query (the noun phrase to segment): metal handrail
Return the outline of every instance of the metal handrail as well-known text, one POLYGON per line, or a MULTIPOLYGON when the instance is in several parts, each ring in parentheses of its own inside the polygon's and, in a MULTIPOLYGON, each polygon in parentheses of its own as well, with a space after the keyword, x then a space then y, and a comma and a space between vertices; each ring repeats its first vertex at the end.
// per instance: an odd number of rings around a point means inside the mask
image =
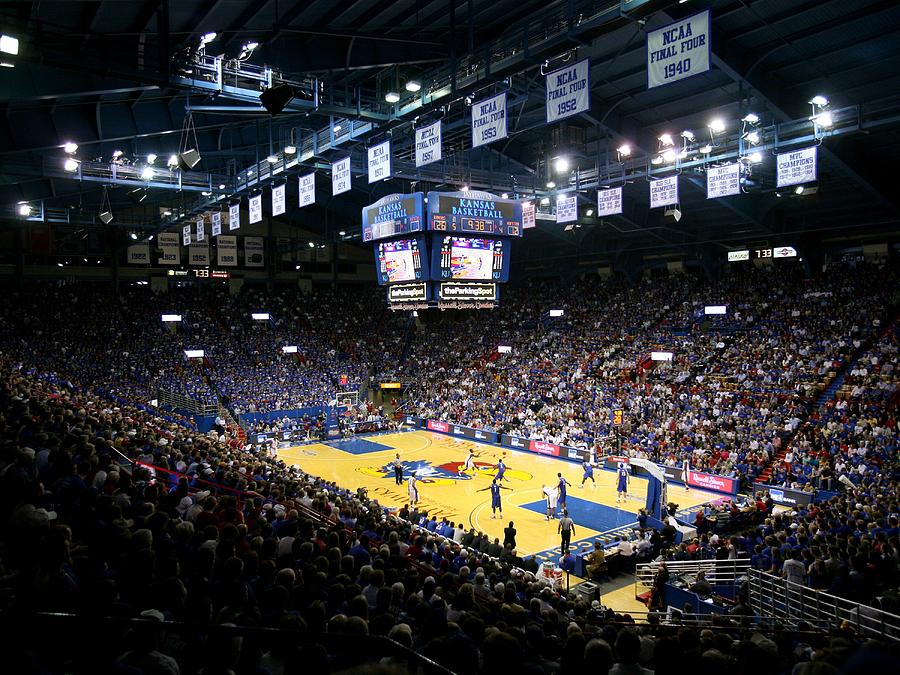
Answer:
MULTIPOLYGON (((719 560, 710 559, 708 560, 673 561, 664 561, 671 575, 688 574, 696 575, 700 571, 705 572, 707 581, 712 585, 733 585, 747 576, 750 569, 750 559, 719 560)), ((659 568, 659 561, 637 564, 635 570, 635 596, 639 595, 652 587, 654 579, 659 568), (642 586, 644 590, 638 590, 642 586)))

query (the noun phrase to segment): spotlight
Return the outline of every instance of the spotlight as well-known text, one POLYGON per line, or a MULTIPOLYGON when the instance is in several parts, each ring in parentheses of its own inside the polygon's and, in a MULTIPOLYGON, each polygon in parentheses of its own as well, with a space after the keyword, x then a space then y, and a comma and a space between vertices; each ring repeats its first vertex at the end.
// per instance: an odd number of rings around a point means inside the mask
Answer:
POLYGON ((407 91, 415 93, 421 90, 422 86, 420 82, 416 80, 410 80, 406 82, 405 87, 407 91))
POLYGON ((816 95, 808 102, 811 104, 819 107, 823 107, 827 105, 829 101, 825 96, 821 95, 816 95))
POLYGON ((661 164, 663 161, 663 157, 661 156, 654 156, 651 160, 651 164, 657 165, 661 164))
POLYGON ((665 146, 670 146, 674 145, 674 141, 670 133, 664 133, 659 137, 659 141, 665 146))
POLYGON ((218 187, 218 189, 223 190, 226 188, 225 184, 219 184, 218 187))
POLYGON ((593 209, 588 209, 586 212, 586 216, 590 217, 593 216, 594 212, 593 209))
POLYGON ((627 143, 620 146, 617 151, 621 157, 625 157, 630 156, 631 152, 630 146, 627 143))
POLYGON ((0 52, 12 55, 18 55, 19 49, 19 42, 18 38, 6 35, 0 35, 0 52))
POLYGON ((278 159, 276 155, 272 154, 271 154, 266 157, 267 161, 271 164, 277 163, 278 159))
POLYGON ((130 233, 131 240, 136 240, 138 239, 138 235, 134 232, 130 233))
POLYGON ((709 154, 711 153, 713 148, 710 144, 707 144, 699 148, 699 152, 703 154, 709 154))
POLYGON ((757 124, 760 120, 759 116, 752 112, 747 114, 743 119, 742 117, 742 122, 750 124, 757 124))
POLYGON ((308 241, 308 245, 310 248, 314 248, 315 246, 314 242, 310 241, 309 243, 308 241))
POLYGON ((238 57, 238 61, 243 61, 247 59, 251 56, 253 52, 259 45, 259 42, 252 41, 244 44, 242 47, 238 57))
POLYGON ((551 180, 547 182, 546 186, 548 189, 552 189, 556 187, 556 186, 555 182, 551 180))
POLYGON ((725 122, 720 118, 714 118, 708 125, 710 130, 715 133, 722 133, 725 129, 725 122))
POLYGON ((18 207, 18 215, 26 217, 30 215, 32 210, 30 204, 20 204, 18 207))
POLYGON ((336 124, 333 128, 333 132, 336 134, 340 132, 342 127, 340 124, 336 124))
POLYGON ((804 186, 800 185, 795 188, 795 194, 798 195, 802 195, 805 189, 804 186))
POLYGON ((676 154, 673 149, 669 148, 662 153, 662 159, 667 162, 671 162, 675 160, 676 154))
POLYGON ((340 231, 339 232, 339 236, 344 236, 346 235, 346 231, 342 230, 340 231))
POLYGON ((208 44, 214 40, 217 36, 217 32, 209 32, 201 36, 200 43, 202 47, 208 44))
POLYGON ((73 172, 77 171, 78 167, 78 161, 72 158, 67 158, 64 163, 64 168, 66 171, 73 172))
POLYGON ((569 160, 565 157, 558 157, 555 161, 555 169, 557 173, 564 173, 569 171, 569 160))
POLYGON ((78 146, 75 142, 66 142, 63 147, 64 151, 68 154, 73 154, 77 152, 78 146))
POLYGON ((814 117, 813 120, 818 127, 826 128, 830 128, 833 124, 833 119, 831 111, 823 111, 814 117))
POLYGON ((173 215, 171 210, 164 210, 163 212, 163 216, 166 217, 173 215))
POLYGON ((174 154, 170 155, 167 161, 167 166, 170 167, 176 167, 178 164, 178 156, 174 154))
POLYGON ((689 142, 693 142, 695 139, 695 134, 690 130, 685 130, 681 133, 681 137, 689 142))
POLYGON ((506 199, 510 198, 509 197, 508 193, 502 193, 501 196, 501 198, 506 199))
POLYGON ((540 201, 541 204, 543 205, 547 205, 551 202, 550 201, 549 197, 543 197, 540 201))
POLYGON ((118 150, 114 150, 112 155, 113 159, 117 159, 121 157, 124 154, 123 151, 116 149, 118 150))
POLYGON ((158 156, 154 153, 149 153, 147 156, 147 162, 152 165, 156 160, 158 156))
POLYGON ((392 91, 386 92, 385 98, 386 102, 391 103, 395 103, 399 102, 400 98, 399 93, 392 91))
POLYGON ((153 178, 154 174, 153 168, 149 166, 142 168, 141 174, 141 178, 145 180, 149 180, 153 178))
POLYGON ((467 185, 463 185, 461 189, 464 193, 465 192, 469 191, 469 186, 467 185))
POLYGON ((760 136, 758 131, 752 131, 747 134, 746 138, 749 142, 754 145, 760 143, 760 136))
POLYGON ((296 154, 298 148, 294 145, 286 145, 284 148, 284 153, 287 155, 292 155, 296 154))
POLYGON ((753 152, 748 156, 748 160, 752 163, 759 163, 763 161, 762 153, 758 152, 753 152))

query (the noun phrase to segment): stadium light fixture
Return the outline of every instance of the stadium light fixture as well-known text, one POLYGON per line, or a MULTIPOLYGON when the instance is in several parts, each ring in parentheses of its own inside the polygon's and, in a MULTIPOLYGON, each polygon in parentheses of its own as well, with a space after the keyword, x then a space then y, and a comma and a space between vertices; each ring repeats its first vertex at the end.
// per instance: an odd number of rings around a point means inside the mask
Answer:
POLYGON ((677 155, 673 149, 670 148, 665 150, 662 154, 662 159, 667 162, 671 162, 675 160, 677 155))
POLYGON ((721 133, 725 131, 726 126, 724 121, 720 118, 715 118, 709 122, 708 127, 712 132, 717 133, 721 133))
POLYGON ((154 153, 149 153, 147 156, 147 163, 151 165, 156 161, 157 157, 158 156, 154 153))
POLYGON ((342 128, 343 127, 339 124, 335 124, 333 128, 333 132, 336 134, 340 132, 342 128))
POLYGON ((570 168, 570 164, 568 158, 562 156, 555 159, 554 166, 556 173, 564 173, 568 172, 570 168))
POLYGON ((141 178, 145 180, 151 180, 154 176, 154 171, 152 167, 147 166, 142 169, 141 174, 141 178))
POLYGON ((505 192, 501 194, 501 198, 506 199, 510 198, 509 197, 509 194, 505 192))
POLYGON ((64 151, 68 154, 73 154, 77 152, 78 146, 76 143, 70 141, 65 143, 63 147, 64 151))
POLYGON ((713 148, 710 144, 707 144, 699 148, 699 152, 703 154, 709 154, 711 153, 713 148))
POLYGON ((673 146, 674 142, 673 137, 668 133, 663 133, 659 138, 660 143, 664 146, 673 146))
POLYGON ((3 34, 5 35, 0 35, 0 52, 14 56, 19 54, 19 42, 18 38, 3 34))
POLYGON ((177 167, 178 163, 178 156, 175 154, 171 154, 173 155, 170 155, 167 161, 167 166, 171 168, 177 167))
POLYGON ((123 156, 124 152, 118 149, 117 149, 115 150, 114 150, 112 155, 113 159, 117 159, 123 156))
POLYGON ((593 216, 594 212, 593 209, 587 209, 586 214, 586 216, 590 217, 593 216))
POLYGON ((656 156, 655 156, 651 159, 651 163, 654 165, 658 165, 662 163, 663 161, 663 157, 658 155, 656 156))
POLYGON ((540 201, 541 204, 543 205, 547 205, 551 202, 550 201, 549 197, 543 197, 540 201))
POLYGON ((292 155, 296 154, 298 148, 294 145, 290 144, 284 147, 284 153, 287 155, 292 155))
POLYGON ((251 313, 251 319, 258 321, 268 321, 270 317, 270 313, 251 313))
POLYGON ((221 182, 218 186, 219 191, 220 190, 224 190, 226 186, 222 183, 221 182))
POLYGON ((78 161, 72 158, 67 158, 64 163, 64 168, 66 171, 73 172, 77 171, 79 165, 78 161))
POLYGON ((315 247, 315 243, 309 240, 308 245, 310 248, 314 248, 315 247))
POLYGON ((461 191, 465 192, 469 191, 469 186, 467 185, 463 185, 461 189, 461 191))
POLYGON ((399 102, 400 98, 399 93, 392 91, 388 91, 385 96, 385 101, 392 104, 399 102))
POLYGON ((695 139, 695 133, 691 130, 685 130, 681 133, 681 137, 688 142, 693 142, 695 139))
POLYGON ((339 232, 339 236, 346 236, 346 231, 342 230, 340 231, 339 232))
POLYGON ((215 40, 217 36, 217 32, 208 32, 201 36, 200 43, 203 47, 204 46, 215 40))
POLYGON ((130 238, 133 240, 137 240, 138 239, 138 235, 134 232, 131 232, 130 234, 130 238))
POLYGON ((555 182, 551 180, 552 181, 548 181, 546 185, 547 189, 552 189, 556 187, 556 183, 555 182))
POLYGON ((761 141, 759 132, 755 130, 747 133, 746 138, 749 143, 755 145, 761 141))
POLYGON ((810 104, 821 108, 827 106, 829 102, 825 96, 821 95, 815 95, 809 102, 810 104))
POLYGON ((759 123, 760 119, 757 114, 751 112, 744 116, 741 121, 748 124, 754 125, 759 123))
POLYGON ((763 161, 763 157, 761 153, 757 151, 752 153, 748 156, 748 160, 752 163, 759 163, 763 161))
POLYGON ((274 154, 269 154, 266 159, 270 164, 274 164, 278 162, 278 157, 274 154))
POLYGON ((19 215, 26 217, 30 215, 32 210, 30 205, 26 203, 27 204, 19 204, 17 210, 19 215))
POLYGON ((618 147, 617 151, 620 157, 628 157, 631 153, 631 149, 629 144, 625 143, 618 147))
POLYGON ((406 90, 413 93, 417 92, 421 90, 422 86, 421 82, 413 79, 406 82, 405 86, 406 90))
POLYGON ((833 124, 833 117, 831 112, 826 110, 826 111, 821 112, 813 117, 813 120, 816 125, 824 129, 830 128, 833 124))

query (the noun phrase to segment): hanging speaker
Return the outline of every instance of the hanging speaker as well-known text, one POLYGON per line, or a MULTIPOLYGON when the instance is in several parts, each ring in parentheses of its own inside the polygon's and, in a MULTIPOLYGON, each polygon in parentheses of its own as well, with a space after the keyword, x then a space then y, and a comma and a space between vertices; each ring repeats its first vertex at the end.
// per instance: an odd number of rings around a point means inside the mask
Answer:
POLYGON ((108 225, 113 219, 113 214, 109 211, 104 211, 100 213, 99 212, 98 217, 104 225, 108 225))
POLYGON ((294 97, 295 93, 292 87, 286 84, 280 84, 265 90, 260 94, 260 102, 269 114, 274 116, 282 112, 285 107, 294 97))
POLYGON ((195 149, 186 149, 178 155, 178 165, 183 170, 189 170, 194 168, 199 162, 201 158, 199 151, 195 149))

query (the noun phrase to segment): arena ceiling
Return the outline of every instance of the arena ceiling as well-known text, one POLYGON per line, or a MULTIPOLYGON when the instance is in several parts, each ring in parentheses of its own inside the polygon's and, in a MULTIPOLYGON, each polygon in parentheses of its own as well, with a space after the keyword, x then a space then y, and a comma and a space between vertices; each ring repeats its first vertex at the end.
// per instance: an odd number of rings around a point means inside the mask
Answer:
POLYGON ((725 249, 743 242, 794 244, 831 238, 896 235, 900 214, 894 167, 900 121, 900 4, 890 0, 715 0, 708 2, 584 0, 148 0, 131 2, 13 2, 0 4, 0 30, 21 40, 14 68, 0 68, 0 211, 8 227, 22 222, 16 211, 18 203, 40 204, 42 218, 94 225, 104 193, 118 216, 110 227, 157 231, 178 226, 180 213, 193 214, 276 180, 317 169, 317 206, 300 210, 289 195, 286 220, 329 241, 358 232, 360 208, 387 193, 469 186, 528 196, 551 196, 548 179, 573 188, 611 184, 625 169, 645 166, 659 150, 658 136, 690 129, 704 133, 709 120, 720 116, 733 131, 749 111, 758 114, 763 129, 800 128, 810 116, 810 98, 825 94, 843 132, 821 138, 818 192, 801 196, 776 191, 772 157, 756 167, 743 195, 708 201, 702 169, 682 171, 680 222, 649 208, 646 188, 626 186, 624 214, 600 220, 589 214, 597 190, 579 189, 580 225, 569 231, 543 218, 528 235, 519 260, 566 259, 725 249), (671 85, 647 89, 645 32, 706 8, 712 11, 711 71, 671 85), (164 158, 178 151, 186 109, 191 109, 202 160, 193 171, 199 182, 190 188, 153 180, 137 191, 133 182, 105 174, 86 180, 88 166, 108 164, 116 150, 139 165, 150 152, 164 158), (190 68, 202 35, 214 32, 217 37, 204 47, 206 55, 236 59, 247 42, 259 44, 236 68, 290 82, 298 96, 274 117, 259 107, 259 81, 216 88, 202 68, 190 68), (561 123, 546 125, 544 71, 587 57, 591 65, 591 111, 561 123), (503 90, 510 92, 509 139, 472 150, 468 118, 470 100, 503 90), (413 126, 440 117, 444 124, 443 162, 417 169, 411 159, 413 126), (396 178, 369 186, 363 170, 367 145, 385 138, 392 139, 396 178), (328 163, 349 153, 354 161, 353 191, 332 198, 328 163), (277 177, 268 172, 266 157, 274 152, 286 164, 286 144, 315 147, 277 177), (75 142, 86 174, 65 172, 63 143, 75 142), (567 155, 572 169, 563 177, 553 172, 552 159, 567 155), (624 165, 615 150, 627 142, 634 152, 624 165), (403 85, 411 79, 423 84, 422 93, 408 93, 403 85), (395 105, 384 100, 395 89, 404 97, 395 105))

